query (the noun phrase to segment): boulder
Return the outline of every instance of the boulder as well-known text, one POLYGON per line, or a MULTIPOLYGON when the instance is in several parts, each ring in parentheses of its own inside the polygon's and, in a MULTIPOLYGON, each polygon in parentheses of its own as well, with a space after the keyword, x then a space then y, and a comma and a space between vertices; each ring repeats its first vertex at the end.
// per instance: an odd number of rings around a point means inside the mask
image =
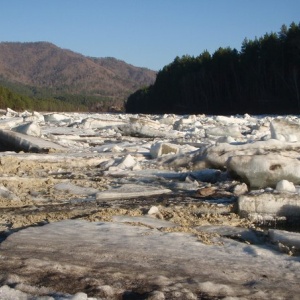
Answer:
POLYGON ((252 188, 256 188, 275 187, 278 182, 284 179, 294 183, 295 184, 300 184, 300 163, 298 159, 291 158, 283 156, 279 154, 273 154, 272 153, 265 155, 246 155, 234 156, 229 158, 227 164, 227 169, 230 175, 234 178, 238 178, 245 182, 252 188))

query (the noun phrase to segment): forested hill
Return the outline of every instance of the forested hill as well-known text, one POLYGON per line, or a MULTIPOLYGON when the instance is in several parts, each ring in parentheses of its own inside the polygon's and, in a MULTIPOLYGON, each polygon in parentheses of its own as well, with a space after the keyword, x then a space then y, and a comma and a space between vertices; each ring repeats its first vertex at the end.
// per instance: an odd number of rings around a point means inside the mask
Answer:
POLYGON ((245 39, 242 44, 241 51, 229 48, 220 48, 212 54, 206 51, 197 57, 186 56, 176 57, 174 61, 158 72, 155 83, 148 87, 137 91, 129 97, 125 106, 128 113, 174 113, 183 114, 187 113, 224 114, 249 113, 256 114, 272 113, 283 114, 287 113, 300 114, 300 24, 293 23, 288 27, 283 25, 279 33, 267 33, 263 37, 252 40, 245 39))
POLYGON ((156 72, 145 68, 136 67, 114 58, 97 58, 87 57, 69 50, 62 49, 50 43, 46 42, 21 43, 17 42, 2 42, 0 45, 0 85, 10 89, 13 92, 31 97, 35 100, 40 99, 54 99, 81 107, 82 105, 95 110, 105 110, 112 106, 122 106, 124 102, 131 93, 142 87, 153 83, 156 76, 156 72))

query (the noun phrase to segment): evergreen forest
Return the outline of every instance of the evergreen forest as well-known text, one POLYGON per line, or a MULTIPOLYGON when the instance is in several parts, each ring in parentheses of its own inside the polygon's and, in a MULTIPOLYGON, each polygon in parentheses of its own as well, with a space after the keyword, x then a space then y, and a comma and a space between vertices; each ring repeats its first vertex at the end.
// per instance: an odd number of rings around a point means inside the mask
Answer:
POLYGON ((196 57, 185 55, 181 57, 176 57, 174 61, 158 72, 155 83, 130 95, 125 104, 126 113, 143 113, 158 114, 165 113, 188 114, 202 113, 207 114, 241 114, 245 113, 258 114, 300 114, 300 24, 293 23, 289 26, 283 25, 278 33, 267 33, 262 37, 253 40, 245 39, 242 44, 240 52, 229 47, 220 48, 212 54, 206 51, 196 57))

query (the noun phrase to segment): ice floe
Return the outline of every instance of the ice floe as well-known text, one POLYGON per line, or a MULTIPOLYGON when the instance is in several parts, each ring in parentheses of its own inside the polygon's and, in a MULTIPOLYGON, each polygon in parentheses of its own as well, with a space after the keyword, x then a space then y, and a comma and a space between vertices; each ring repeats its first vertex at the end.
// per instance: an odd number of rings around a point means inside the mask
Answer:
POLYGON ((300 181, 299 166, 300 137, 299 132, 300 120, 298 116, 260 116, 150 115, 16 112, 9 109, 1 112, 0 123, 0 256, 0 299, 88 299, 231 299, 299 299, 299 202, 300 181))

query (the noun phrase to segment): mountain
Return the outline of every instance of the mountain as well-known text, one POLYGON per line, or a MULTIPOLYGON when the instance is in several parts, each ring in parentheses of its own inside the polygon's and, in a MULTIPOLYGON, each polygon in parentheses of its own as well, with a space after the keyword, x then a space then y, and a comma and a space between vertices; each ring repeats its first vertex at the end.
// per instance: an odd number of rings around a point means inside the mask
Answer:
POLYGON ((0 84, 10 88, 14 91, 24 93, 30 96, 66 99, 70 96, 79 95, 83 95, 87 97, 93 97, 94 100, 109 100, 111 103, 121 105, 130 94, 140 88, 152 84, 155 80, 156 76, 156 72, 145 68, 136 67, 114 58, 99 58, 87 57, 69 50, 60 48, 53 44, 46 42, 31 42, 27 43, 13 42, 2 42, 0 45, 0 84))

